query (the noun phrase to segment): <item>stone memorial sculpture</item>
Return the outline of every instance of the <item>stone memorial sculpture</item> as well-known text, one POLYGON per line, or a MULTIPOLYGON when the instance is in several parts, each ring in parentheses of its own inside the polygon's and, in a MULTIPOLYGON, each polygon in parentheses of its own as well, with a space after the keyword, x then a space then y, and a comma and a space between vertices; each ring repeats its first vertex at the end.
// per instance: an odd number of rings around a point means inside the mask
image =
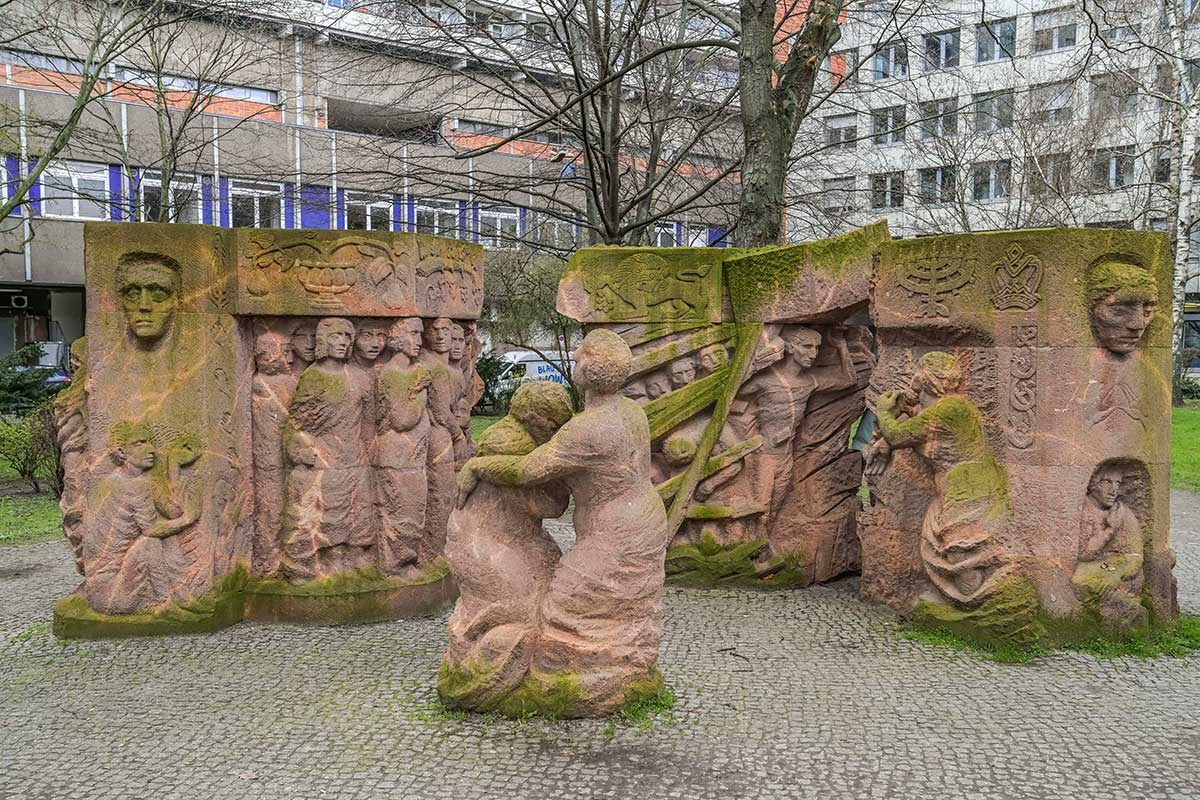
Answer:
POLYGON ((454 496, 454 441, 465 454, 463 422, 453 416, 477 392, 475 322, 482 305, 481 248, 464 243, 406 234, 214 229, 206 226, 98 223, 85 228, 89 307, 86 361, 55 409, 65 463, 64 527, 84 583, 55 607, 55 631, 66 637, 91 637, 209 631, 249 618, 326 623, 382 619, 421 613, 450 601, 455 591, 443 560, 444 525, 454 496), (429 454, 435 419, 448 443, 435 459, 429 454), (438 369, 431 369, 420 339, 430 329, 438 369), (463 337, 453 370, 448 362, 456 326, 463 337), (430 523, 431 505, 442 517, 430 523))
POLYGON ((708 248, 658 250, 607 248, 580 251, 572 258, 559 289, 558 311, 589 325, 602 326, 620 335, 634 353, 634 367, 621 393, 642 403, 650 422, 656 489, 668 508, 673 540, 667 559, 668 579, 706 585, 742 582, 757 586, 791 587, 834 578, 857 568, 856 495, 861 479, 859 454, 847 450, 851 427, 865 408, 864 394, 873 364, 869 335, 853 321, 867 305, 873 255, 887 230, 879 225, 824 243, 754 251, 708 248), (637 293, 641 284, 654 286, 653 303, 637 293))
POLYGON ((87 505, 86 476, 89 467, 87 459, 88 437, 87 381, 86 364, 86 338, 80 337, 73 342, 70 349, 70 363, 72 371, 72 383, 54 397, 52 409, 63 474, 63 482, 60 506, 64 534, 74 557, 77 571, 84 575, 82 540, 82 526, 87 505))
POLYGON ((870 393, 878 420, 876 437, 865 453, 870 502, 859 517, 864 595, 896 607, 920 627, 943 628, 985 644, 1012 647, 1067 643, 1097 636, 1141 637, 1174 623, 1178 610, 1169 537, 1169 439, 1170 323, 1157 311, 1170 302, 1171 262, 1166 237, 1148 232, 1054 230, 1001 232, 883 243, 875 272, 871 309, 881 346, 870 393))
MULTIPOLYGON (((443 697, 453 704, 477 710, 497 709, 527 677, 536 646, 538 611, 562 554, 556 542, 543 530, 542 519, 558 517, 566 510, 570 492, 559 481, 523 488, 480 482, 450 518, 446 546, 447 559, 461 594, 449 622, 449 646, 444 662, 447 675, 475 670, 487 673, 487 680, 458 686, 443 680, 443 697)), ((573 414, 569 393, 563 386, 548 381, 522 384, 513 395, 508 415, 486 431, 480 443, 480 456, 525 456, 550 439, 573 414)))
POLYGON ((670 536, 665 510, 650 480, 650 433, 645 413, 637 403, 619 394, 632 369, 633 357, 627 344, 611 330, 589 332, 575 355, 574 381, 585 394, 584 411, 569 420, 543 444, 525 455, 490 455, 473 458, 460 473, 459 508, 465 508, 480 483, 523 489, 559 482, 567 487, 575 501, 576 544, 560 559, 538 605, 526 674, 513 688, 498 698, 487 688, 502 675, 505 686, 512 685, 520 668, 481 660, 457 662, 451 653, 440 674, 438 691, 446 702, 470 709, 520 715, 535 712, 569 717, 609 714, 627 702, 661 691, 661 677, 656 667, 661 629, 661 594, 664 578, 663 559, 670 536))

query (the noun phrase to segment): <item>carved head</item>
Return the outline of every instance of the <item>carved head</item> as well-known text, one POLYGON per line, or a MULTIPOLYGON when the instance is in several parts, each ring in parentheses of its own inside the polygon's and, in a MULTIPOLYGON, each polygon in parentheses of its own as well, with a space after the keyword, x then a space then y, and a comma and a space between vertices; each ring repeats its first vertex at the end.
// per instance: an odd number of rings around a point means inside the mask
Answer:
POLYGON ((717 343, 708 346, 702 349, 699 354, 699 364, 700 370, 706 375, 711 374, 717 370, 727 365, 729 361, 728 352, 724 344, 717 343))
POLYGON ((1105 261, 1094 266, 1087 274, 1086 283, 1090 308, 1090 321, 1095 340, 1102 347, 1117 355, 1125 355, 1135 351, 1147 327, 1153 318, 1157 303, 1157 286, 1151 274, 1135 264, 1119 261, 1105 261))
POLYGON ((315 323, 310 320, 304 320, 296 327, 291 336, 290 342, 295 357, 303 362, 310 363, 316 359, 316 348, 315 323))
POLYGON ((522 383, 514 394, 510 406, 510 414, 516 419, 535 441, 540 444, 549 440, 557 430, 571 418, 573 410, 569 392, 562 384, 546 381, 522 383))
POLYGON ((437 318, 427 324, 424 334, 424 346, 435 353, 445 354, 450 352, 452 344, 452 321, 446 318, 437 318))
POLYGON ((586 390, 593 390, 600 394, 613 394, 619 391, 628 378, 632 368, 633 357, 630 348, 620 336, 610 330, 599 328, 588 333, 574 355, 575 367, 573 374, 574 383, 586 390))
POLYGON ((383 352, 388 340, 388 332, 384 323, 369 320, 360 322, 357 331, 354 342, 354 350, 358 357, 365 361, 375 361, 383 352))
POLYGON ((462 359, 466 353, 466 337, 463 328, 457 324, 451 324, 451 337, 450 360, 456 362, 462 359))
POLYGON ((129 331, 141 345, 148 347, 158 342, 168 330, 176 312, 182 287, 180 264, 169 256, 148 252, 133 252, 123 255, 118 261, 116 271, 116 286, 126 318, 129 331))
POLYGON ((122 421, 114 425, 111 434, 112 457, 117 464, 129 467, 144 472, 154 467, 157 455, 152 429, 147 424, 122 421))
POLYGON ((912 381, 912 393, 919 395, 924 393, 936 398, 960 392, 963 384, 963 375, 961 366, 957 358, 949 353, 934 351, 921 356, 919 368, 912 381))
POLYGON ((694 458, 697 451, 697 441, 691 437, 683 435, 674 435, 668 437, 662 444, 662 453, 668 463, 673 467, 683 466, 691 462, 694 458))
POLYGON ((647 375, 644 380, 645 394, 651 400, 657 399, 671 391, 671 383, 667 373, 660 371, 656 371, 647 375))
POLYGON ((1088 494, 1101 509, 1107 510, 1113 507, 1120 498, 1120 492, 1125 476, 1123 470, 1114 465, 1099 467, 1089 481, 1088 494))
POLYGON ((388 347, 392 352, 402 354, 410 359, 416 359, 421 351, 424 322, 416 316, 395 321, 389 329, 388 340, 388 347))
POLYGON ((815 361, 819 352, 822 336, 817 330, 803 326, 789 326, 784 327, 781 331, 780 336, 784 343, 786 357, 790 358, 802 369, 809 369, 815 361))
POLYGON ((355 335, 354 325, 348 319, 342 318, 330 317, 321 319, 316 326, 316 359, 320 360, 328 358, 343 361, 348 358, 355 335))
POLYGON ((290 341, 286 340, 280 335, 274 332, 266 331, 255 338, 254 356, 256 371, 262 374, 269 375, 285 374, 291 370, 294 358, 290 341))
POLYGON ((73 374, 84 368, 86 361, 86 337, 81 336, 74 340, 70 346, 69 357, 69 366, 73 374))
POLYGON ((689 384, 695 379, 696 373, 696 363, 689 355, 672 361, 667 370, 671 388, 679 389, 689 384))

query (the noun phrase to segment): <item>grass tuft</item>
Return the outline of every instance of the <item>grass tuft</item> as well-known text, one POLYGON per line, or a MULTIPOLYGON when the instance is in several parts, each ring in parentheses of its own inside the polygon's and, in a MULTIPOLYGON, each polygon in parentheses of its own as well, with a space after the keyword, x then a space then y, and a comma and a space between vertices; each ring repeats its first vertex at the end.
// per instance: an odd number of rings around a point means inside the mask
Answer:
POLYGON ((903 630, 899 635, 901 640, 914 641, 934 646, 947 648, 978 655, 999 663, 1023 664, 1032 662, 1035 658, 1047 654, 1045 650, 1038 646, 1023 648, 1000 644, 986 644, 963 637, 944 628, 903 630))
POLYGON ((57 500, 50 495, 17 495, 6 497, 0 497, 0 544, 28 544, 56 539, 62 536, 61 515, 57 500))

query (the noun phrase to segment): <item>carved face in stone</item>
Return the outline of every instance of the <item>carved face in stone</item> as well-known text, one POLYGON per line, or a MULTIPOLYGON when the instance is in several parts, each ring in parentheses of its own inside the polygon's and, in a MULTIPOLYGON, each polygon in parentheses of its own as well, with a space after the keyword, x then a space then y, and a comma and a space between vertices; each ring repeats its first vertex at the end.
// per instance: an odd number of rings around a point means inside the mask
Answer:
POLYGON ((728 364, 728 353, 724 345, 720 344, 715 344, 705 347, 700 351, 699 358, 700 370, 706 375, 712 373, 728 364))
POLYGON ((137 252, 127 254, 118 261, 116 274, 117 290, 126 317, 128 330, 141 345, 150 346, 158 342, 167 331, 175 315, 181 290, 181 267, 175 260, 162 254, 137 252))
POLYGON ((813 329, 801 326, 787 327, 780 333, 784 343, 786 357, 790 358, 800 369, 809 369, 816 360, 820 348, 821 334, 813 329))
POLYGON ((695 379, 696 373, 696 368, 695 361, 690 357, 685 357, 676 360, 669 365, 668 370, 669 381, 671 386, 676 389, 682 388, 690 383, 695 379))
POLYGON ((463 358, 466 352, 466 337, 463 328, 456 324, 451 325, 451 338, 450 359, 457 362, 463 358))
POLYGON ((1099 471, 1094 475, 1089 484, 1089 494, 1095 503, 1102 509, 1108 510, 1116 504, 1120 497, 1120 491, 1124 477, 1121 471, 1115 468, 1106 468, 1099 471))
POLYGON ((316 359, 316 344, 315 325, 310 321, 305 321, 298 326, 293 333, 290 341, 293 352, 296 358, 304 362, 310 363, 316 359))
POLYGON ((426 326, 424 334, 424 345, 431 351, 442 354, 446 354, 450 352, 452 345, 452 331, 453 323, 449 319, 439 318, 432 321, 426 326))
POLYGON ((126 423, 119 423, 116 430, 117 442, 113 452, 118 463, 143 472, 152 469, 156 463, 157 455, 151 430, 143 425, 130 425, 126 423))
POLYGON ((667 375, 662 372, 654 372, 646 376, 644 383, 646 396, 651 400, 657 399, 671 391, 671 383, 667 375))
POLYGON ((366 361, 375 361, 383 352, 388 340, 388 334, 384 326, 378 323, 368 322, 361 324, 354 341, 354 349, 357 356, 366 361))
POLYGON ((1147 327, 1153 319, 1157 304, 1157 288, 1152 276, 1145 270, 1135 264, 1113 261, 1099 264, 1088 273, 1087 282, 1091 304, 1090 315, 1092 331, 1096 342, 1102 347, 1117 355, 1126 355, 1136 350, 1147 327))
POLYGON ((277 375, 284 374, 290 371, 294 358, 290 342, 283 339, 280 335, 270 332, 266 332, 256 337, 254 355, 256 371, 261 374, 270 375, 277 375))
POLYGON ((389 330, 388 347, 392 352, 401 354, 411 359, 416 359, 421 351, 424 326, 422 320, 414 317, 400 320, 393 324, 389 330))
POLYGON ((316 355, 318 360, 328 358, 343 361, 348 358, 355 336, 355 330, 353 325, 349 320, 342 318, 324 318, 316 325, 316 355))

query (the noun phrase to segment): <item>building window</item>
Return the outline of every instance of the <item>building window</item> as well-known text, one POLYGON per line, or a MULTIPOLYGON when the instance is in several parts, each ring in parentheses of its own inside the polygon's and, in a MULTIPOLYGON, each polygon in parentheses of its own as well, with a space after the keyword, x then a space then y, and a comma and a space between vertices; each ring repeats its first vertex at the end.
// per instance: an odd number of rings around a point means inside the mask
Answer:
POLYGON ((200 183, 192 176, 175 175, 170 181, 169 198, 164 198, 161 172, 148 170, 143 173, 139 182, 139 220, 143 222, 156 222, 160 220, 166 199, 166 221, 179 223, 196 224, 202 223, 202 198, 200 183))
POLYGON ((658 222, 655 227, 654 246, 661 247, 672 247, 676 246, 675 232, 676 228, 674 222, 658 222))
POLYGON ((854 149, 857 145, 858 134, 857 125, 857 114, 847 114, 830 117, 825 119, 828 135, 828 142, 831 147, 842 149, 854 149))
POLYGON ((872 125, 873 143, 882 145, 898 143, 904 141, 904 132, 906 121, 905 106, 896 106, 883 109, 879 109, 872 112, 872 125))
POLYGON ((899 208, 904 206, 904 172, 893 172, 892 173, 872 174, 871 179, 871 196, 873 208, 899 208))
POLYGON ((1133 25, 1129 26, 1120 26, 1111 28, 1101 33, 1101 39, 1108 44, 1137 42, 1139 31, 1139 25, 1133 25))
POLYGON ((50 164, 41 176, 42 215, 50 217, 91 220, 106 220, 109 216, 108 169, 106 165, 72 161, 60 161, 50 164))
POLYGON ((461 133, 487 135, 491 136, 504 137, 509 135, 513 132, 511 128, 495 123, 464 119, 458 119, 456 125, 456 130, 461 133))
POLYGON ((1073 84, 1069 82, 1060 82, 1036 86, 1031 89, 1031 116, 1034 122, 1051 123, 1069 122, 1073 115, 1072 97, 1073 93, 1073 84))
POLYGON ((1169 152, 1165 146, 1159 146, 1154 154, 1154 164, 1153 179, 1155 183, 1164 184, 1170 184, 1172 171, 1171 166, 1172 160, 1169 152))
POLYGON ((542 245, 553 248, 570 250, 577 246, 578 240, 576 224, 572 221, 555 217, 545 213, 534 214, 531 220, 527 215, 527 238, 531 236, 533 241, 542 245))
POLYGON ((39 72, 55 72, 64 74, 81 75, 83 71, 83 63, 77 60, 60 57, 6 49, 0 49, 0 64, 10 65, 39 72))
POLYGON ((1100 150, 1095 152, 1092 165, 1092 181, 1094 186, 1099 189, 1116 189, 1132 184, 1134 177, 1134 150, 1132 146, 1100 150))
POLYGON ((497 249, 510 249, 516 246, 520 238, 519 213, 517 208, 506 206, 497 206, 488 208, 481 208, 479 212, 479 241, 486 247, 497 249))
POLYGON ((1029 190, 1036 195, 1056 194, 1065 195, 1070 191, 1071 167, 1069 154, 1065 153, 1042 154, 1035 159, 1031 159, 1027 166, 1027 175, 1029 190))
POLYGON ((921 124, 922 137, 928 139, 952 136, 957 133, 958 105, 958 98, 946 98, 921 104, 920 111, 922 119, 921 124))
POLYGON ((844 176, 824 180, 823 184, 824 190, 822 198, 822 209, 827 212, 832 213, 852 211, 854 207, 854 193, 857 179, 853 176, 844 176))
POLYGON ((950 166, 927 168, 919 170, 919 184, 920 188, 919 201, 923 204, 947 203, 954 200, 957 176, 955 167, 950 166))
POLYGON ((709 228, 707 224, 701 223, 689 223, 683 226, 683 246, 688 247, 704 247, 708 246, 708 238, 709 228))
POLYGON ((875 80, 881 80, 906 77, 908 73, 907 48, 905 43, 901 41, 892 43, 885 46, 876 53, 873 60, 873 76, 875 80))
POLYGON ((1016 26, 1015 19, 1004 19, 977 25, 976 30, 976 62, 985 63, 1014 58, 1015 52, 1016 26))
POLYGON ((116 82, 148 87, 155 90, 186 92, 192 93, 202 91, 205 96, 275 105, 279 104, 279 95, 276 91, 244 86, 215 83, 206 83, 202 85, 195 79, 183 76, 141 70, 130 67, 120 67, 115 70, 114 78, 116 82))
POLYGON ((1011 177, 1011 162, 1007 160, 1000 160, 972 165, 972 195, 975 201, 988 201, 1001 199, 1008 196, 1011 177))
POLYGON ((232 227, 249 227, 264 228, 281 227, 282 213, 282 187, 278 184, 243 181, 230 181, 231 213, 232 227))
POLYGON ((955 30, 932 34, 927 34, 924 38, 924 65, 926 71, 935 71, 959 66, 960 40, 960 30, 955 30))
POLYGON ((416 233, 453 238, 459 238, 460 228, 459 222, 460 216, 459 204, 455 201, 449 200, 417 200, 415 207, 416 233))
POLYGON ((1091 96, 1090 109, 1093 120, 1100 121, 1112 117, 1132 115, 1136 113, 1138 96, 1136 78, 1122 74, 1103 74, 1091 78, 1091 96))
POLYGON ((357 192, 346 192, 345 197, 345 228, 351 230, 391 231, 392 226, 392 204, 390 200, 365 193, 357 192))
POLYGON ((985 132, 1003 130, 1011 127, 1013 120, 1013 91, 1005 91, 974 95, 975 113, 975 128, 977 132, 985 132))
POLYGON ((1033 43, 1033 53, 1047 52, 1074 47, 1076 43, 1076 22, 1070 10, 1058 10, 1034 14, 1033 19, 1034 38, 1033 43))

